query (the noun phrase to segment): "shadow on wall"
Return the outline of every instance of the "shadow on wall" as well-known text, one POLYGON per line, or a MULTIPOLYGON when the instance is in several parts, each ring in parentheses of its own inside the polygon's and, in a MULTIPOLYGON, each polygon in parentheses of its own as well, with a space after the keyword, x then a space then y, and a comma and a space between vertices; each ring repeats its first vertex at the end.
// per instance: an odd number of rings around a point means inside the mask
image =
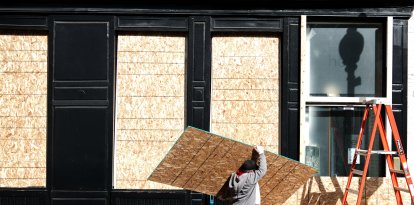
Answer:
MULTIPOLYGON (((345 187, 348 177, 342 177, 338 178, 336 177, 314 177, 309 179, 308 183, 303 186, 302 193, 300 197, 301 205, 310 204, 314 205, 319 204, 337 204, 342 202, 345 187)), ((368 202, 371 199, 376 200, 374 194, 378 189, 379 185, 383 184, 384 180, 383 178, 367 178, 365 185, 362 201, 368 202)), ((357 191, 361 179, 355 176, 353 182, 352 180, 351 189, 357 191)), ((357 198, 357 194, 349 193, 347 200, 349 204, 355 203, 357 198)))

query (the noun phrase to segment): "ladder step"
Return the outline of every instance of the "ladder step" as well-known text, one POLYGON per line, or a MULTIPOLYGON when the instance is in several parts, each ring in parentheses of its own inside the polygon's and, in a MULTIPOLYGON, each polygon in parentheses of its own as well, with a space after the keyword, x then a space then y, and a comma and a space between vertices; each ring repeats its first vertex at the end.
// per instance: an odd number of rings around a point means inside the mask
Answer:
MULTIPOLYGON (((396 151, 392 151, 378 150, 373 150, 372 149, 371 154, 382 154, 386 155, 387 154, 392 155, 396 155, 397 153, 396 151)), ((357 154, 363 155, 367 155, 368 151, 368 150, 357 149, 357 151, 356 149, 357 154)))
POLYGON ((355 169, 354 168, 353 173, 361 176, 363 175, 363 171, 355 169))
POLYGON ((390 169, 390 173, 391 172, 402 174, 405 174, 403 170, 390 169))
POLYGON ((394 189, 396 190, 405 192, 410 193, 409 189, 399 187, 395 187, 394 185, 394 189))

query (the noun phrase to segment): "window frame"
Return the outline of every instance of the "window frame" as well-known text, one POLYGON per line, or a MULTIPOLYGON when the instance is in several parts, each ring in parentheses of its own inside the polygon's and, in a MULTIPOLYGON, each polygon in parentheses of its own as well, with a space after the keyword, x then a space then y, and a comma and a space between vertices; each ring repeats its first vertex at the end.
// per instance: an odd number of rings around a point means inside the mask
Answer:
MULTIPOLYGON (((308 16, 302 15, 300 19, 300 46, 300 91, 300 108, 299 145, 299 161, 303 163, 305 162, 305 134, 308 133, 306 122, 306 113, 307 107, 325 106, 332 107, 358 107, 365 106, 365 102, 374 99, 378 99, 387 104, 391 104, 392 98, 393 60, 393 17, 380 18, 376 19, 373 22, 367 21, 362 22, 362 19, 356 19, 355 24, 374 23, 384 22, 384 26, 383 30, 384 34, 384 44, 383 49, 385 49, 384 56, 384 60, 385 82, 386 80, 384 97, 348 97, 310 96, 309 90, 310 70, 308 58, 309 57, 308 50, 307 28, 309 23, 314 21, 308 21, 308 16)), ((389 144, 391 143, 390 127, 387 119, 386 118, 385 125, 387 136, 387 140, 389 144)), ((329 23, 336 22, 335 19, 324 19, 321 21, 316 22, 327 22, 329 23)), ((347 19, 342 19, 337 20, 340 22, 347 19)), ((387 176, 390 174, 386 172, 387 176)), ((353 21, 349 23, 355 23, 353 21)))

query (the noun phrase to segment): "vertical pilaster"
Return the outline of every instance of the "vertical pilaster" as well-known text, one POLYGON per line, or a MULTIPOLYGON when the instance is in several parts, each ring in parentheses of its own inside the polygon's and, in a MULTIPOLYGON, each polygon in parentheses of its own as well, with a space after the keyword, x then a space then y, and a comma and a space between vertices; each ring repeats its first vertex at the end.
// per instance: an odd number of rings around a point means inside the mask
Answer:
MULTIPOLYGON (((407 78, 407 67, 408 57, 407 59, 408 31, 408 20, 404 19, 400 19, 394 18, 393 27, 393 57, 392 90, 392 106, 398 129, 404 149, 407 150, 407 78)), ((395 147, 393 144, 394 149, 395 151, 395 147)))
POLYGON ((204 17, 190 17, 189 23, 188 50, 188 55, 187 62, 188 62, 187 73, 187 124, 191 126, 197 127, 208 131, 210 128, 210 116, 211 72, 211 44, 210 21, 210 17, 204 17))
POLYGON ((285 18, 283 26, 283 35, 282 56, 281 63, 282 67, 281 74, 281 88, 281 130, 281 154, 292 159, 299 160, 299 129, 300 125, 299 114, 300 98, 299 100, 300 92, 300 77, 299 66, 300 60, 299 56, 300 50, 300 35, 299 18, 285 18))
POLYGON ((111 17, 87 16, 71 17, 67 16, 55 16, 50 20, 49 53, 49 64, 50 68, 48 102, 49 110, 48 117, 48 171, 47 180, 52 205, 77 205, 81 204, 102 205, 109 203, 109 193, 112 183, 112 144, 113 120, 114 43, 113 21, 111 17))

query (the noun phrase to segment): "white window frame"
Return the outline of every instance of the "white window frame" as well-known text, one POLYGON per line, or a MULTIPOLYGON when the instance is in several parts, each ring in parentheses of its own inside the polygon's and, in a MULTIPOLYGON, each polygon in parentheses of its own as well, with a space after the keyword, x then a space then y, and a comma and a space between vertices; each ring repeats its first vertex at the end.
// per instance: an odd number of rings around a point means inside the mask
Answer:
MULTIPOLYGON (((325 97, 309 96, 309 82, 310 78, 309 71, 309 58, 308 54, 307 25, 308 23, 306 15, 302 15, 300 23, 300 37, 301 35, 300 44, 300 80, 301 78, 300 87, 300 138, 299 143, 300 151, 299 149, 300 162, 305 163, 305 151, 306 139, 305 135, 309 129, 306 125, 306 106, 333 106, 337 107, 344 106, 364 106, 363 100, 367 100, 374 99, 366 97, 362 98, 356 97, 325 97)), ((386 44, 384 47, 386 50, 385 54, 386 56, 385 60, 386 72, 386 83, 385 88, 386 90, 385 97, 375 98, 375 99, 379 99, 384 102, 392 102, 392 75, 393 31, 393 17, 387 17, 386 22, 386 44)), ((385 123, 388 143, 391 144, 391 132, 388 120, 387 118, 385 123)), ((389 172, 386 172, 388 177, 389 172)))

